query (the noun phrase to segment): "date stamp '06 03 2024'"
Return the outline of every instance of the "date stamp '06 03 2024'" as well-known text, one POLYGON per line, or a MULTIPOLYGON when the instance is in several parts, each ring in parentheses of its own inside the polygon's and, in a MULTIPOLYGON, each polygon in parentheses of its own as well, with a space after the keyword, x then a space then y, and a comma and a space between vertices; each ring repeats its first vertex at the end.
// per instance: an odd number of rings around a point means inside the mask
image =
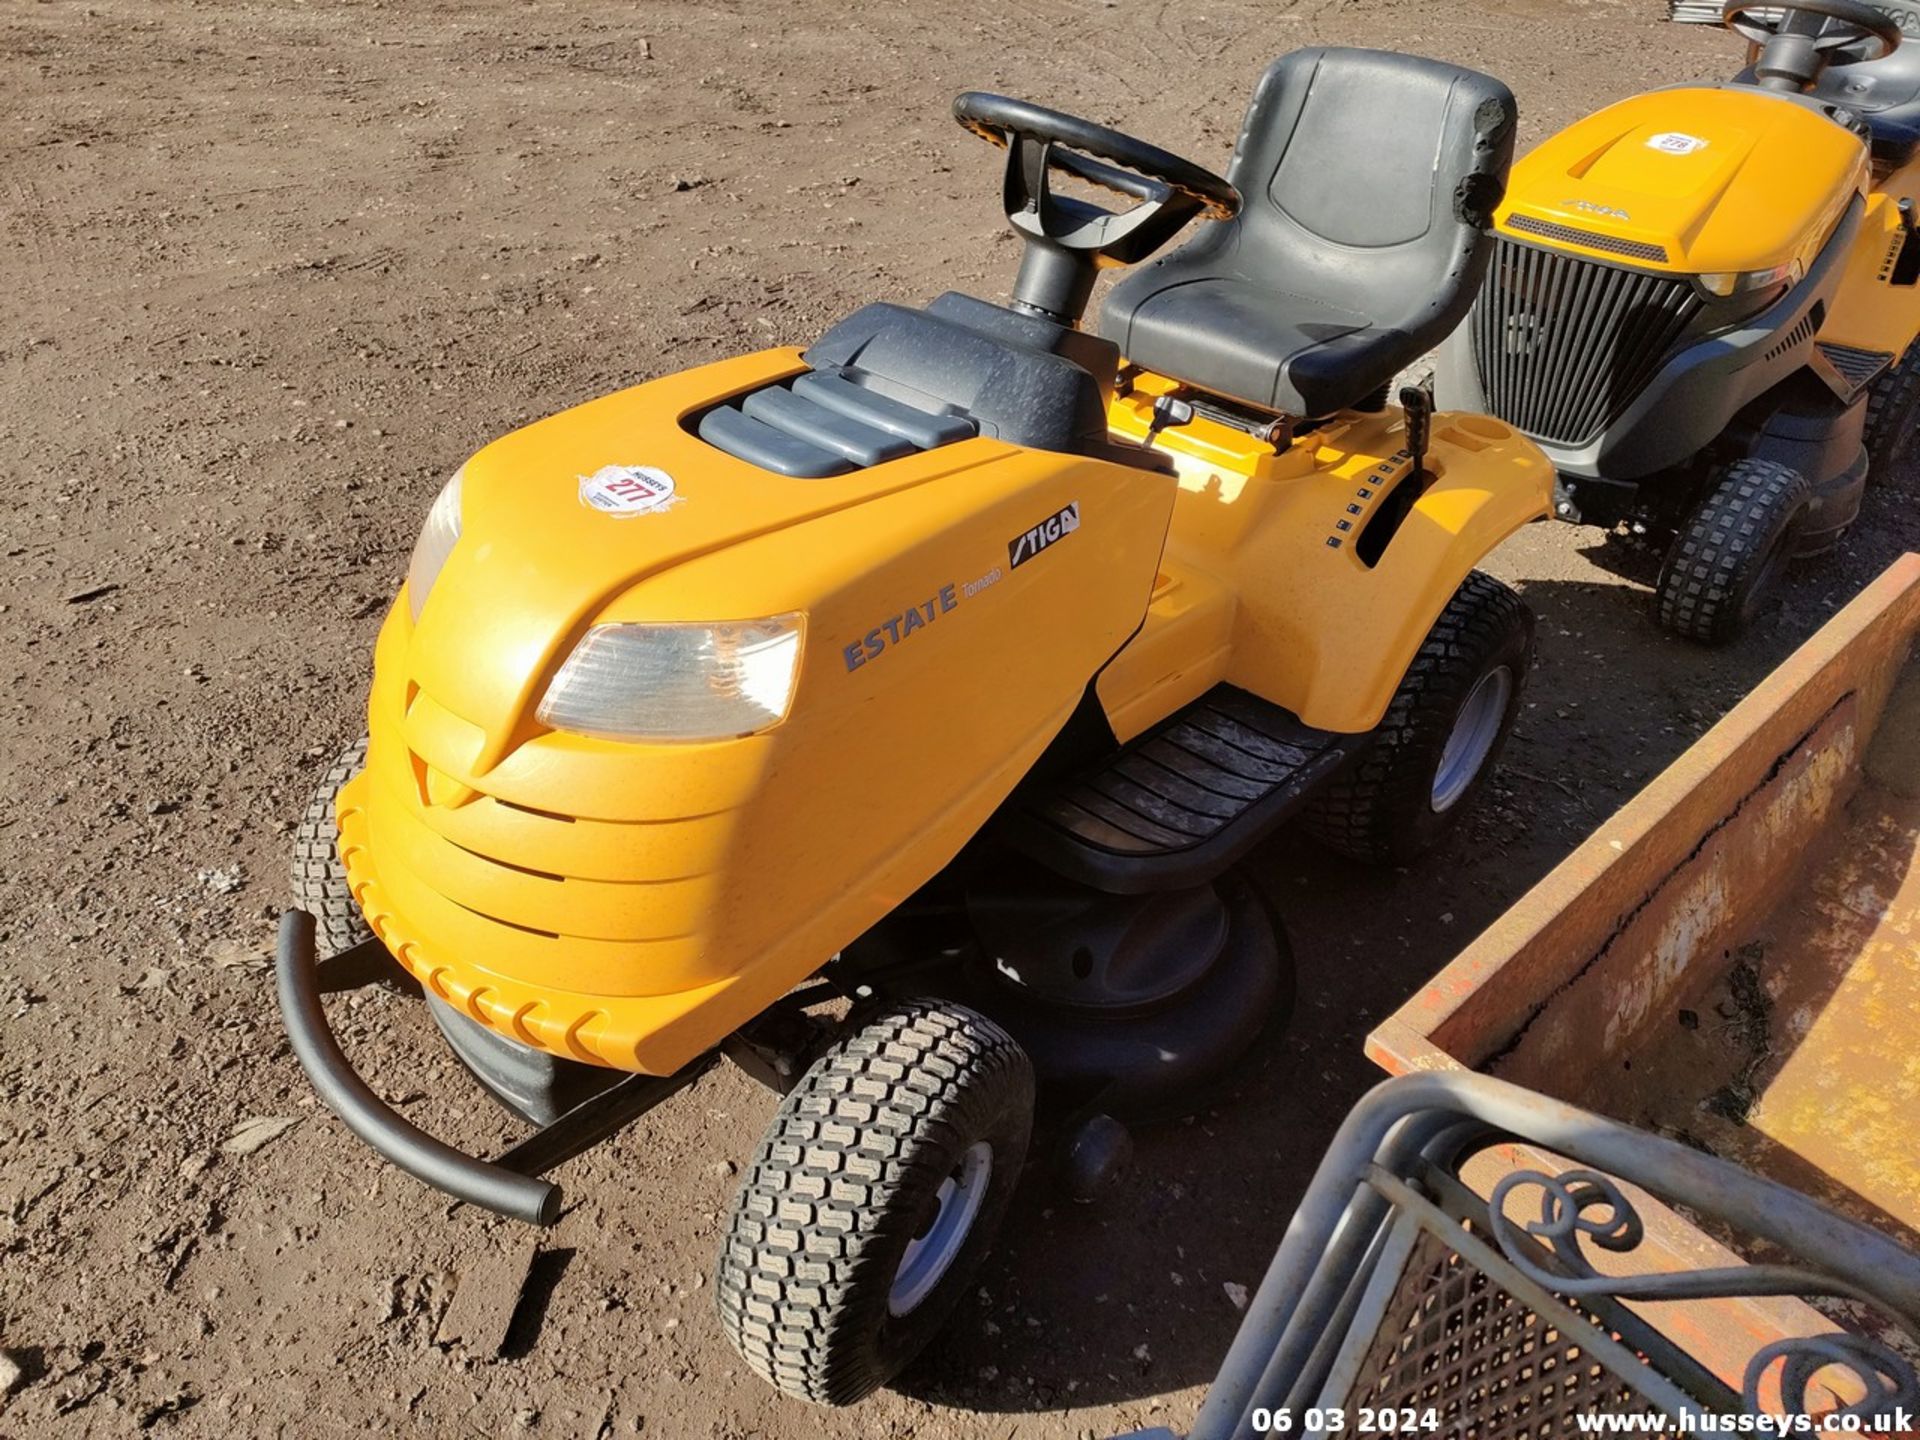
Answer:
POLYGON ((1433 1408, 1395 1407, 1360 1407, 1350 1413, 1342 1407, 1317 1407, 1298 1412, 1286 1407, 1271 1409, 1255 1408, 1248 1417, 1255 1432, 1282 1436, 1294 1434, 1327 1434, 1351 1431, 1356 1435, 1420 1435, 1438 1431, 1442 1424, 1438 1410, 1433 1408))

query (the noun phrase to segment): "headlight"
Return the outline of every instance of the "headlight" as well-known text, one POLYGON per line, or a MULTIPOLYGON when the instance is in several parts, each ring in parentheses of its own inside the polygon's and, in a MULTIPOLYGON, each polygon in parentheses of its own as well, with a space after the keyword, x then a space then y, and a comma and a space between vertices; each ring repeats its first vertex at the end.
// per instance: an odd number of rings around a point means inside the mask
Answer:
POLYGON ((539 721, 554 728, 612 740, 720 740, 754 733, 778 723, 788 712, 796 680, 802 632, 801 616, 792 614, 754 621, 705 624, 611 623, 591 628, 555 676, 537 712, 539 721))
POLYGON ((1798 281, 1801 269, 1799 262, 1795 261, 1766 269, 1746 272, 1724 272, 1700 274, 1697 278, 1699 285, 1712 296, 1721 298, 1745 294, 1775 286, 1783 282, 1798 281))
POLYGON ((408 568, 407 585, 411 618, 417 624, 430 591, 461 532, 461 494, 463 473, 462 469, 456 471, 438 494, 429 511, 425 523, 413 549, 408 568))

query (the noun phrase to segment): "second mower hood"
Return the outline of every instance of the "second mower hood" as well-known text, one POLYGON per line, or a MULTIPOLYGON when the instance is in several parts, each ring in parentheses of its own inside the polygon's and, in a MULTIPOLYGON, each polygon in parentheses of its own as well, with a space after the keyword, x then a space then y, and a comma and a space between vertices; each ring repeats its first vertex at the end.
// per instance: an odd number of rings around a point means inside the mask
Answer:
POLYGON ((1497 224, 1515 238, 1587 250, 1646 268, 1686 273, 1746 272, 1810 260, 1867 178, 1867 148, 1857 136, 1794 97, 1737 86, 1652 91, 1607 107, 1554 135, 1515 164, 1497 224))

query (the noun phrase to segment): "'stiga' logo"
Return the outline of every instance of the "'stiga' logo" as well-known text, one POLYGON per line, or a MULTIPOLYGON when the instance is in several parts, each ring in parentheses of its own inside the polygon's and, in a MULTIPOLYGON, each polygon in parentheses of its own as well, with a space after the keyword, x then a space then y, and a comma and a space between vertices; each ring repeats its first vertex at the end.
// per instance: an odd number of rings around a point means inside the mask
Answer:
POLYGON ((1080 510, 1078 501, 1071 503, 1015 538, 1008 543, 1010 568, 1017 568, 1037 556, 1054 543, 1077 530, 1080 525, 1080 510))
POLYGON ((1562 202, 1568 208, 1623 221, 1628 221, 1632 218, 1626 211, 1599 203, 1573 197, 1562 202))

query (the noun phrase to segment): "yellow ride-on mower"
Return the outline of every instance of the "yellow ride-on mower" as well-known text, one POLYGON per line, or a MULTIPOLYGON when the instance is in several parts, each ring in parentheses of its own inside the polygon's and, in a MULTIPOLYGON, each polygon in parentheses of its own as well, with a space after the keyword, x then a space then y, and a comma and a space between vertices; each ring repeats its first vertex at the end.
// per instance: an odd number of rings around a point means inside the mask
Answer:
POLYGON ((1829 551, 1858 514, 1864 484, 1911 456, 1920 403, 1920 47, 1902 51, 1899 24, 1862 0, 1796 0, 1790 7, 1732 0, 1723 21, 1750 44, 1748 67, 1730 82, 1664 89, 1622 101, 1570 126, 1518 161, 1497 221, 1495 261, 1470 319, 1444 347, 1436 381, 1441 401, 1495 413, 1540 442, 1559 471, 1555 513, 1570 521, 1634 528, 1666 546, 1655 597, 1658 622, 1674 633, 1709 644, 1731 640, 1753 617, 1786 561, 1829 551))
POLYGON ((1395 862, 1433 843, 1473 800, 1514 717, 1532 643, 1526 609, 1474 564, 1515 527, 1548 513, 1552 471, 1535 446, 1495 419, 1433 413, 1421 390, 1388 407, 1387 385, 1471 304, 1510 152, 1512 97, 1489 78, 1424 59, 1313 49, 1277 61, 1262 81, 1227 178, 1091 122, 984 93, 959 97, 957 118, 1008 152, 1004 206, 1026 249, 1009 306, 948 293, 923 309, 870 304, 801 350, 769 350, 644 383, 506 435, 466 461, 434 503, 376 650, 367 742, 341 757, 300 829, 295 909, 281 925, 278 987, 295 1053, 327 1103, 383 1156, 462 1200, 542 1223, 557 1217, 559 1190, 542 1176, 727 1056, 785 1095, 739 1192, 715 1275, 722 1325, 753 1369, 795 1396, 847 1404, 891 1377, 938 1329, 1001 1222, 1036 1129, 1060 1142, 1065 1183, 1087 1196, 1123 1162, 1126 1121, 1188 1105, 1285 1014, 1292 989, 1285 935, 1235 861, 1292 815, 1351 855, 1395 862), (320 995, 393 968, 416 981, 447 1040, 485 1087, 540 1129, 494 1160, 461 1153, 408 1124, 370 1092, 331 1037, 320 995), (1203 217, 1200 239, 1114 291, 1104 338, 1078 325, 1098 268, 1136 263, 1203 217), (1118 214, 1061 191, 1059 176, 1133 201, 1118 214))

